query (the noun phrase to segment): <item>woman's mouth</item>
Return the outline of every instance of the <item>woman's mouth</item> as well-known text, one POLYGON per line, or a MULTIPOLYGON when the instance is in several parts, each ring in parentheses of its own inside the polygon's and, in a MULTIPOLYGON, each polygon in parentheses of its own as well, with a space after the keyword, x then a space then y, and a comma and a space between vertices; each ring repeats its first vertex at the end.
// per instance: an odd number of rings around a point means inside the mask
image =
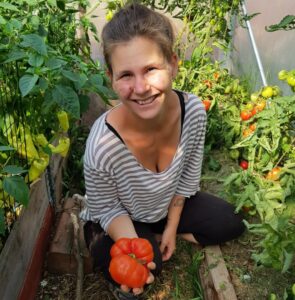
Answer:
POLYGON ((150 104, 154 101, 157 96, 158 95, 153 95, 155 96, 152 96, 146 99, 142 100, 134 100, 137 104, 142 105, 146 105, 150 104))

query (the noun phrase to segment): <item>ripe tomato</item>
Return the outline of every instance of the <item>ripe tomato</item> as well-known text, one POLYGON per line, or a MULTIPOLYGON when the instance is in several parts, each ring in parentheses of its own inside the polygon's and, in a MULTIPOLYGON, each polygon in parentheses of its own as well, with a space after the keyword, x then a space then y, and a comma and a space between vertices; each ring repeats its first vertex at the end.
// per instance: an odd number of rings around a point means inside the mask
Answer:
POLYGON ((257 114, 258 110, 256 105, 251 111, 251 115, 253 116, 257 114))
POLYGON ((249 128, 251 131, 255 131, 256 129, 256 123, 252 123, 249 127, 249 128))
POLYGON ((208 99, 206 99, 201 102, 204 104, 206 112, 207 111, 210 109, 211 105, 211 101, 208 99))
POLYGON ((241 112, 240 116, 243 121, 249 120, 252 116, 252 113, 249 111, 245 110, 241 112))
POLYGON ((266 177, 267 179, 275 181, 279 179, 280 175, 281 169, 280 167, 276 167, 274 168, 268 173, 266 177))
POLYGON ((260 112, 261 111, 265 108, 266 104, 266 101, 264 100, 262 100, 258 102, 257 103, 255 107, 257 110, 258 111, 260 112))
POLYGON ((147 269, 146 264, 152 261, 154 256, 153 250, 152 246, 148 240, 140 238, 122 238, 117 240, 110 250, 110 254, 112 258, 109 267, 109 271, 114 281, 115 281, 119 284, 124 284, 131 288, 141 287, 145 284, 149 274, 149 270, 147 269))
POLYGON ((247 128, 243 130, 242 134, 244 138, 248 137, 249 135, 253 134, 253 131, 249 128, 247 128))
POLYGON ((212 88, 212 82, 209 80, 204 80, 204 83, 209 89, 212 88))
POLYGON ((248 162, 246 160, 242 160, 239 165, 240 165, 241 168, 245 170, 248 169, 248 162))

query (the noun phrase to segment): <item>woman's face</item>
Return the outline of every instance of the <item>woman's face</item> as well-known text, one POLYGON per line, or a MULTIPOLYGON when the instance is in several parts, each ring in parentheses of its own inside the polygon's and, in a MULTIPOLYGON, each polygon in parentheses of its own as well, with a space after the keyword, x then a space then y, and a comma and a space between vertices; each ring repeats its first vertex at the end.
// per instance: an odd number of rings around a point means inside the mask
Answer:
POLYGON ((126 108, 138 117, 144 119, 152 119, 156 117, 165 106, 168 97, 172 95, 172 80, 177 71, 177 57, 173 56, 170 63, 166 60, 159 46, 152 40, 142 37, 137 37, 126 43, 122 43, 115 47, 111 55, 112 73, 111 78, 113 88, 126 108))

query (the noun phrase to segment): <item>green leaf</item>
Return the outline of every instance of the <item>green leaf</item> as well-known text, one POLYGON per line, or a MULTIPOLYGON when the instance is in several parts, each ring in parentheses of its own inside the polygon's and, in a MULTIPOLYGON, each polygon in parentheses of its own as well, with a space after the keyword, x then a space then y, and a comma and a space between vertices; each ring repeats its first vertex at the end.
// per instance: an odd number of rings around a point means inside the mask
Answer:
POLYGON ((16 6, 6 2, 2 2, 1 4, 0 2, 0 7, 4 8, 5 9, 15 11, 19 11, 19 10, 16 6))
POLYGON ((67 64, 67 62, 61 59, 53 58, 52 58, 48 60, 45 64, 48 68, 52 70, 60 68, 62 66, 67 64))
POLYGON ((295 24, 295 16, 293 15, 287 15, 277 24, 271 25, 267 27, 266 25, 265 29, 266 31, 271 32, 279 30, 287 30, 294 29, 295 27, 293 27, 295 24))
POLYGON ((24 97, 33 89, 33 88, 38 80, 39 76, 35 74, 34 75, 30 75, 26 74, 27 75, 22 76, 19 81, 19 87, 23 98, 24 97))
POLYGON ((47 0, 47 2, 50 6, 55 7, 57 7, 57 3, 56 0, 47 0))
POLYGON ((33 6, 38 4, 38 1, 36 0, 25 0, 23 1, 29 5, 29 6, 33 6))
POLYGON ((14 197, 17 202, 26 206, 27 206, 29 199, 29 189, 26 183, 25 182, 23 177, 16 175, 15 176, 5 177, 3 181, 3 188, 7 193, 13 197, 14 197))
POLYGON ((46 45, 43 38, 40 36, 36 34, 30 34, 26 35, 23 35, 22 37, 23 41, 19 44, 24 47, 29 47, 33 49, 42 55, 47 56, 47 50, 46 45))
POLYGON ((78 119, 80 116, 80 105, 78 96, 76 92, 70 87, 68 86, 58 85, 53 89, 52 93, 52 97, 55 102, 63 109, 68 112, 74 117, 78 119))
POLYGON ((62 74, 68 79, 74 82, 79 82, 80 78, 79 74, 75 73, 71 71, 66 70, 62 70, 62 74))
POLYGON ((6 63, 18 60, 23 58, 27 56, 27 53, 21 50, 13 50, 8 54, 8 58, 3 62, 6 63))
POLYGON ((290 267, 291 266, 293 261, 294 253, 289 253, 284 249, 283 251, 284 255, 285 259, 284 257, 284 262, 282 272, 283 273, 287 272, 290 267))
POLYGON ((44 57, 36 53, 32 53, 29 55, 29 59, 28 61, 31 66, 36 67, 40 67, 42 65, 44 61, 44 57))
POLYGON ((0 15, 0 25, 3 25, 7 23, 6 19, 4 18, 0 15))
POLYGON ((17 175, 23 173, 24 173, 28 172, 21 167, 14 165, 8 165, 4 167, 2 172, 3 172, 13 175, 17 175))

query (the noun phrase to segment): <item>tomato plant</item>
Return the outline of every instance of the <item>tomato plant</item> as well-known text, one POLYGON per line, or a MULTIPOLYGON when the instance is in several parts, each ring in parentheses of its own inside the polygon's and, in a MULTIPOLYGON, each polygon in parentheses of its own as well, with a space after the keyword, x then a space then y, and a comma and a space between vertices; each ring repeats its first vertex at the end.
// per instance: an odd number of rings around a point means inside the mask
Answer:
POLYGON ((152 246, 148 240, 141 238, 121 238, 115 242, 110 251, 111 259, 109 270, 113 280, 120 284, 124 284, 131 288, 142 287, 146 282, 149 272, 146 266, 146 264, 152 261, 154 256, 153 250, 152 246))

